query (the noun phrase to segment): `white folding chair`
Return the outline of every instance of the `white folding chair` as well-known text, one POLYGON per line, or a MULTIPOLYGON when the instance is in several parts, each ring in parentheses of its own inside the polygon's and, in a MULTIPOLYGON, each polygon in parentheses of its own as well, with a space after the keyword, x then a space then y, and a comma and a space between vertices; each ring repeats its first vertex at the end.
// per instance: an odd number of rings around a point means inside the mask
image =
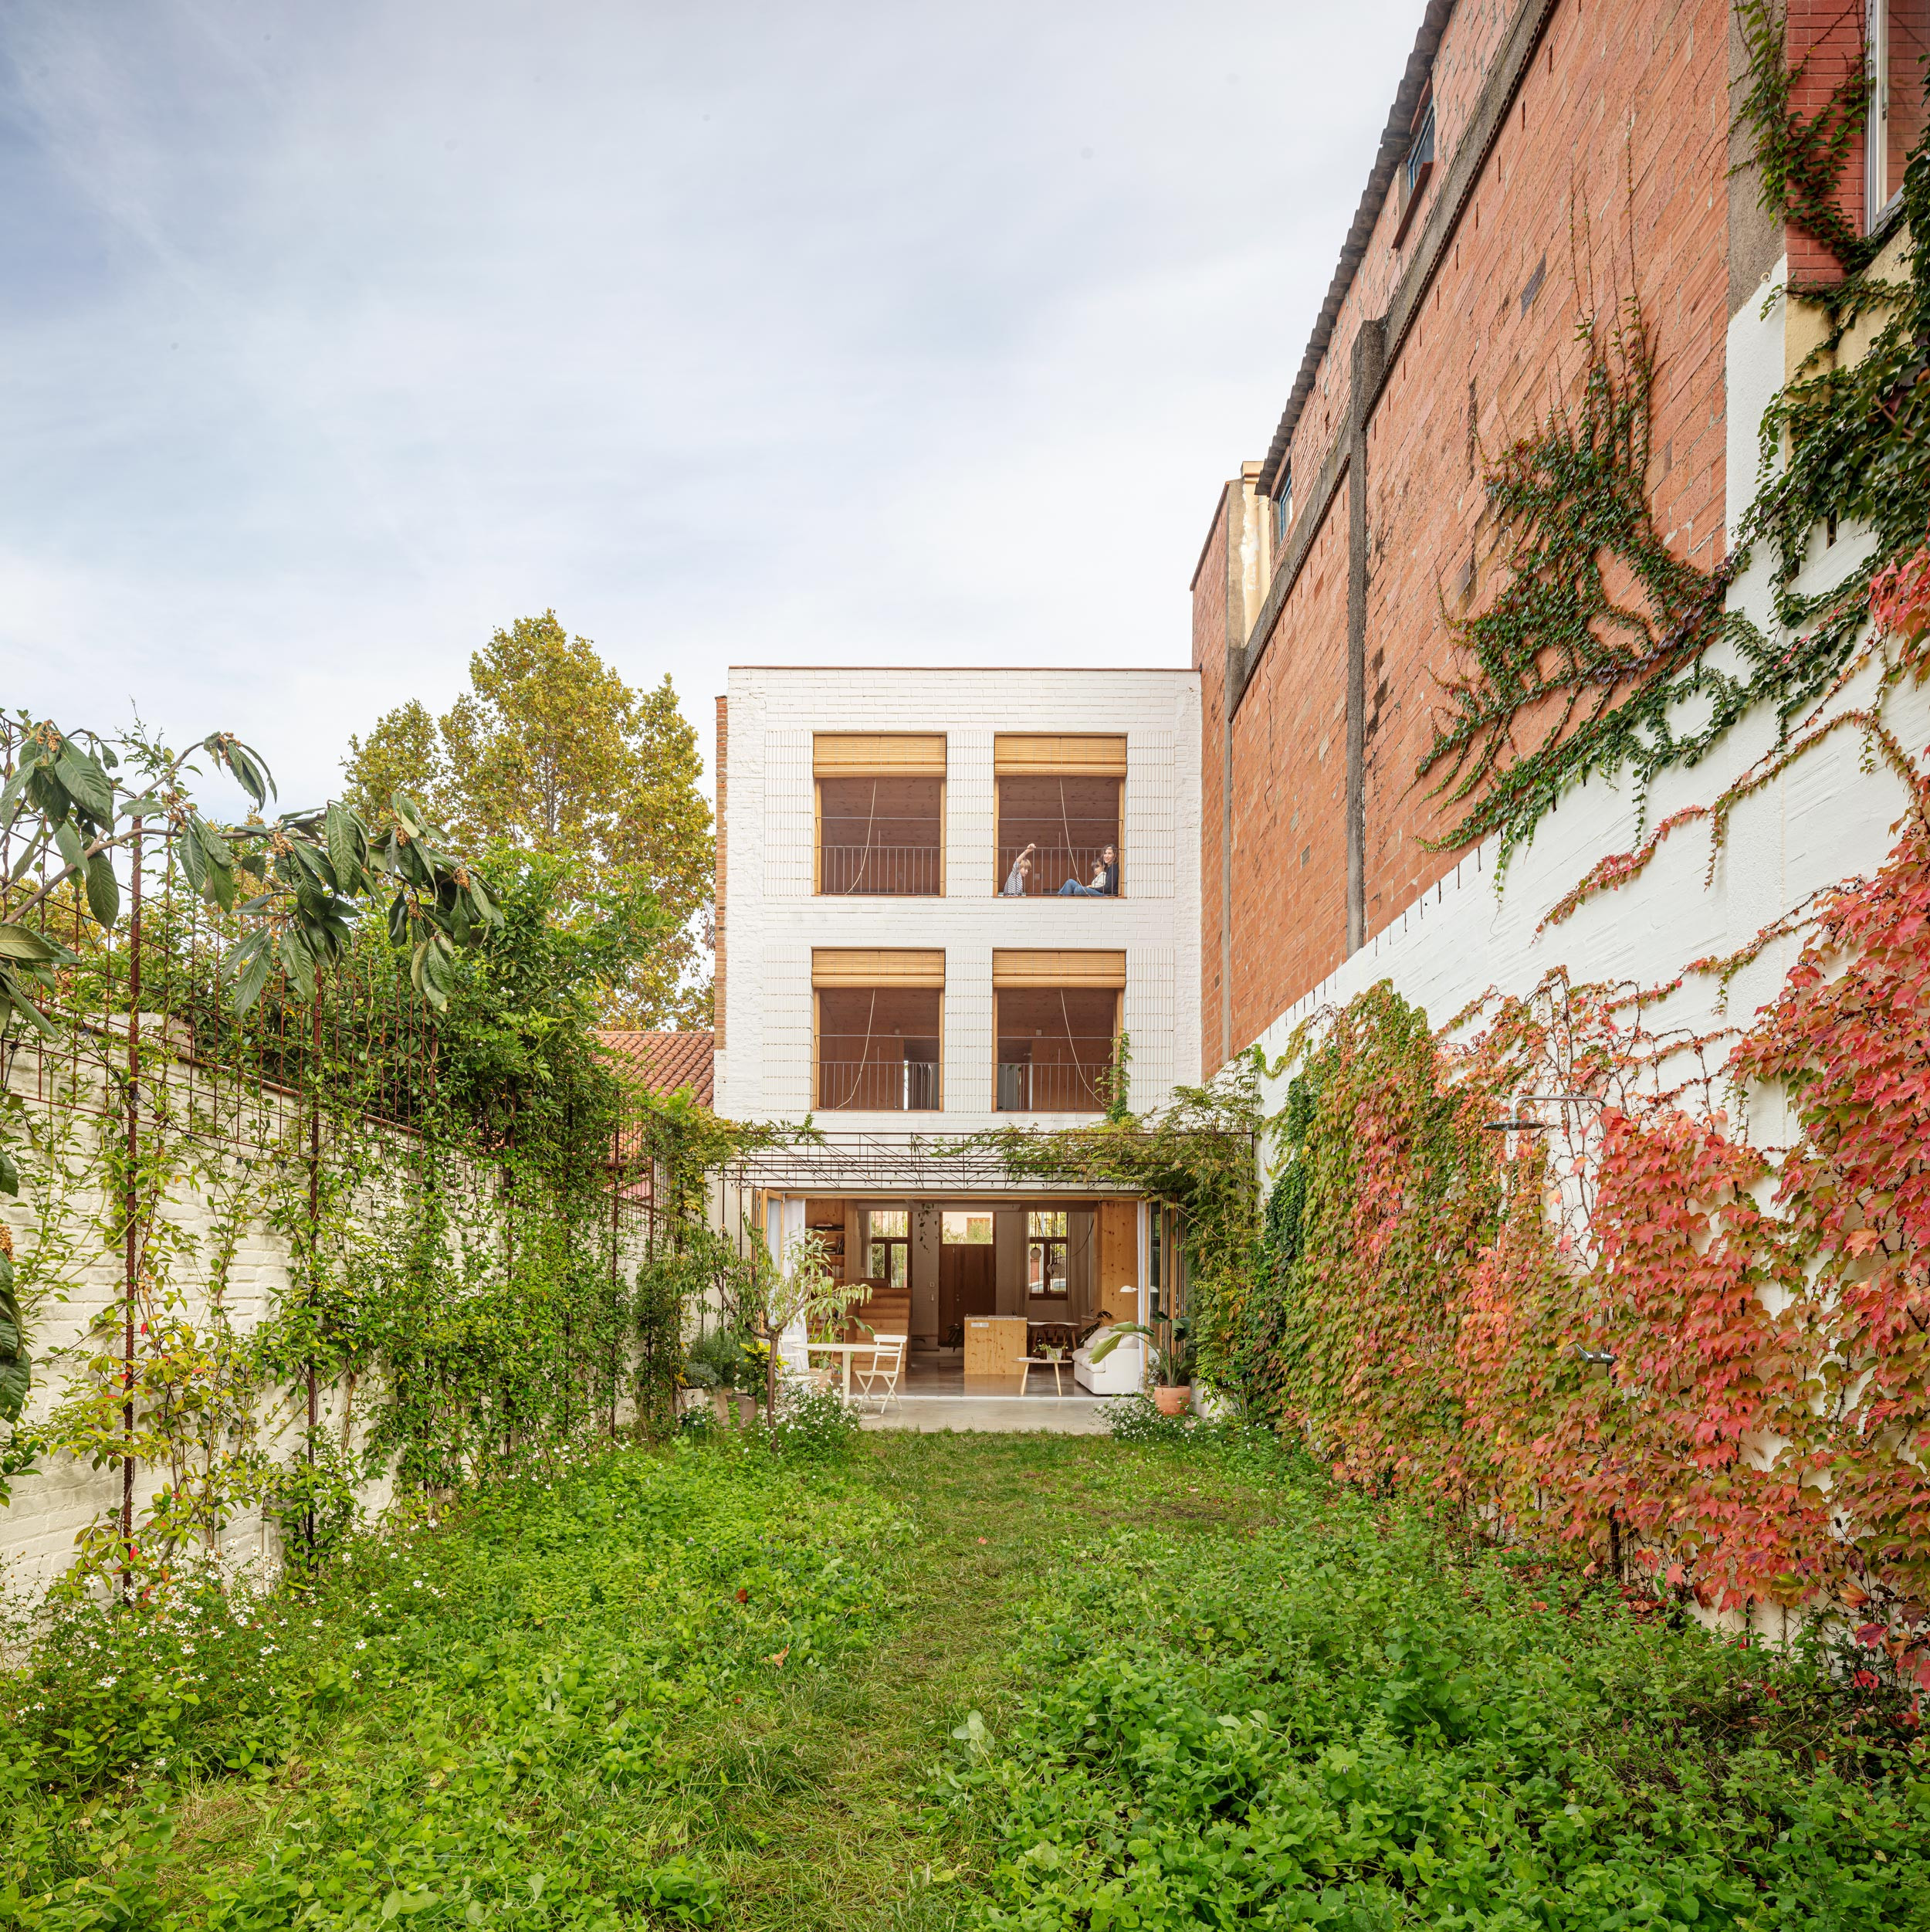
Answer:
POLYGON ((874 1346, 867 1352, 853 1357, 853 1377, 861 1403, 876 1400, 881 1415, 896 1397, 909 1339, 907 1335, 880 1334, 874 1337, 874 1346))

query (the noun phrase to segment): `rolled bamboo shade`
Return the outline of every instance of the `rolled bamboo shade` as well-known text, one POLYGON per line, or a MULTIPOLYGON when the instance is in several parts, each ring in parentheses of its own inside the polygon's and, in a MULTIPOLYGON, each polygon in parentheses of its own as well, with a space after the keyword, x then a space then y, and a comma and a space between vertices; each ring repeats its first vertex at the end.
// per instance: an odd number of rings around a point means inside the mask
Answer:
POLYGON ((1126 984, 1126 954, 1124 951, 994 949, 993 958, 993 985, 998 989, 1078 988, 1123 988, 1126 984))
POLYGON ((1069 775, 1124 777, 1126 773, 1126 737, 1123 734, 999 734, 994 739, 994 776, 1069 775))
POLYGON ((917 775, 944 778, 946 769, 946 739, 943 734, 813 734, 814 776, 818 778, 917 775))
POLYGON ((943 949, 815 949, 811 955, 813 987, 917 987, 943 988, 945 983, 945 954, 943 949))

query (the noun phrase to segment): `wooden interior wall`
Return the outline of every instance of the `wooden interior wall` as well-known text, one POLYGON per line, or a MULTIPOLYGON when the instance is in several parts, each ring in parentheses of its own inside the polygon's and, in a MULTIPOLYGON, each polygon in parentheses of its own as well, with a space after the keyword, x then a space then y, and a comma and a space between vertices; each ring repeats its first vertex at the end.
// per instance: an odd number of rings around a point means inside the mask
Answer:
POLYGON ((1108 1200, 1099 1205, 1099 1280, 1094 1313, 1103 1311, 1109 1320, 1138 1319, 1137 1300, 1119 1296, 1116 1292, 1122 1283, 1139 1286, 1138 1228, 1139 1203, 1108 1200))

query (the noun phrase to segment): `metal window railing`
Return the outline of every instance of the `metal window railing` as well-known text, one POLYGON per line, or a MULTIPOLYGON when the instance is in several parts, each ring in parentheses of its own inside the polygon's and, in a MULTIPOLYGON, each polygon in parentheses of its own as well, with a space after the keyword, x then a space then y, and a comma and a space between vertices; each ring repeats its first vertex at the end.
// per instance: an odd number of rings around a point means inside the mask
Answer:
POLYGON ((1102 1112, 1110 1090, 1113 1042, 1110 1039, 1090 1039, 1072 1042, 1078 1056, 1076 1060, 1001 1060, 997 1065, 996 1110, 1030 1112, 1102 1112))
POLYGON ((1030 870, 1022 883, 1022 892, 1009 892, 1014 866, 1025 846, 1001 844, 999 848, 997 886, 1001 895, 1045 897, 1061 893, 1067 880, 1075 880, 1082 886, 1089 885, 1107 844, 1112 847, 1122 894, 1124 890, 1123 856, 1116 839, 1091 846, 1036 846, 1031 850, 1030 870))
POLYGON ((821 1110, 883 1111, 937 1110, 940 1107, 940 1063, 934 1060, 848 1060, 819 1059, 816 1105, 821 1110))
POLYGON ((885 846, 822 843, 819 847, 819 892, 827 895, 938 896, 942 890, 942 849, 937 845, 885 846))

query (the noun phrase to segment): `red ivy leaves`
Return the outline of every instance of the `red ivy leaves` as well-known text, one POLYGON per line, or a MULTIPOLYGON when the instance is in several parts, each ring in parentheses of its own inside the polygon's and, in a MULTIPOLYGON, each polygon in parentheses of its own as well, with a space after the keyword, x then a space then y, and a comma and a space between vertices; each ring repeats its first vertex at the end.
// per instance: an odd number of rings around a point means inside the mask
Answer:
MULTIPOLYGON (((1320 1096, 1300 1156, 1309 1180, 1300 1247, 1282 1321, 1287 1412, 1348 1474, 1422 1481, 1516 1527, 1606 1551, 1611 1541, 1712 1605, 1835 1600, 1878 1606, 1901 1625, 1930 1616, 1930 783, 1927 783, 1880 873, 1824 897, 1801 960, 1730 1056, 1735 1077, 1785 1089, 1801 1133, 1776 1171, 1688 1086, 1665 1084, 1671 1045, 1647 1033, 1624 992, 1552 982, 1535 1001, 1500 1002, 1469 1048, 1449 1049, 1383 984, 1351 1003, 1309 1064, 1320 1096), (1590 1096, 1533 1133, 1488 1131, 1529 1090, 1590 1096), (1773 1208, 1756 1198, 1773 1171, 1773 1208)), ((1915 1670, 1922 1647, 1901 1636, 1891 1644, 1900 1669, 1915 1670)))

